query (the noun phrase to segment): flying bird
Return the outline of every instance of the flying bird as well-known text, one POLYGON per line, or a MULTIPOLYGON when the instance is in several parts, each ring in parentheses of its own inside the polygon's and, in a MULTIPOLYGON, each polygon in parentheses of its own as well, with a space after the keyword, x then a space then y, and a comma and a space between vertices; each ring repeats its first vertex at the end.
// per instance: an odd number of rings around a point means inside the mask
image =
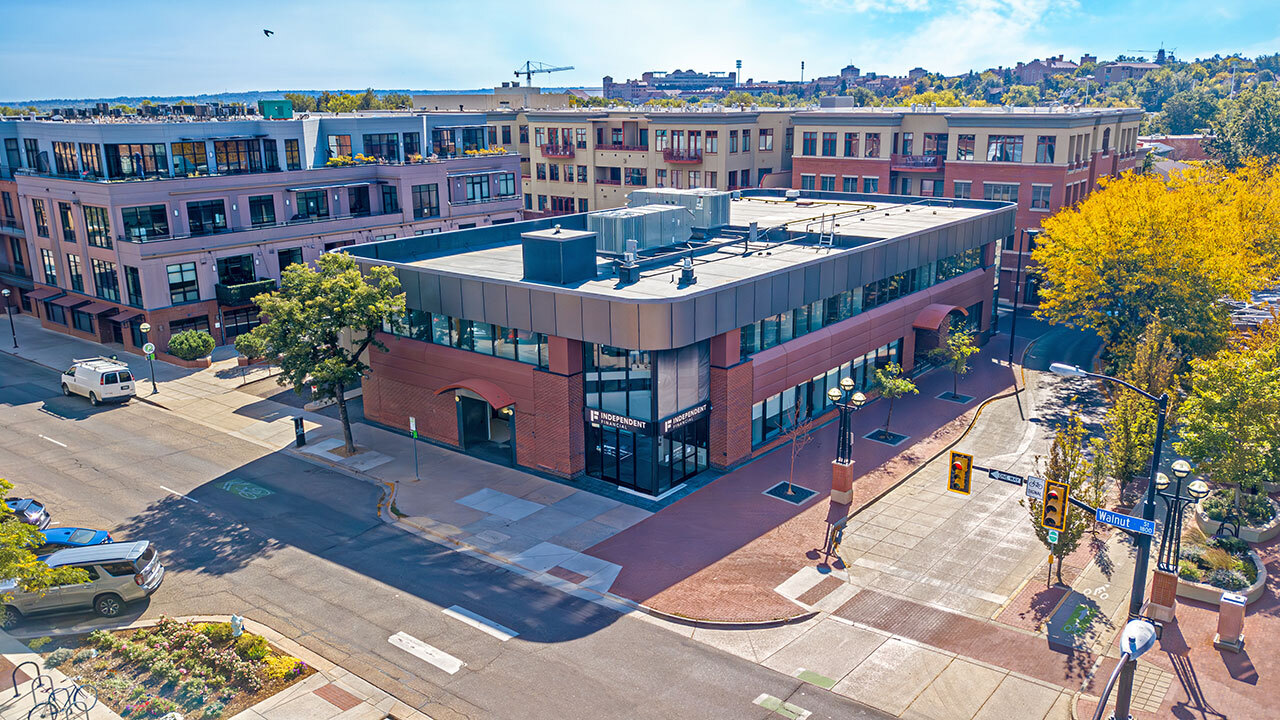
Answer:
POLYGON ((269 37, 274 34, 274 31, 272 31, 268 29, 263 29, 263 32, 265 36, 269 37))

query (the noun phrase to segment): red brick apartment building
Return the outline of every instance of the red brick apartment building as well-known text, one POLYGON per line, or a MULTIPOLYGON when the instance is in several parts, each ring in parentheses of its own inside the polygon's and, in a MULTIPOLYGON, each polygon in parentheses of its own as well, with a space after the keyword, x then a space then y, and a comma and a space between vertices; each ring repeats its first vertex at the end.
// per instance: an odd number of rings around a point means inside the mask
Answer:
POLYGON ((1044 218, 1084 198, 1102 177, 1119 175, 1138 166, 1137 138, 1142 111, 1136 108, 1036 108, 1014 107, 945 108, 924 107, 872 108, 841 106, 842 98, 829 98, 821 109, 793 114, 792 121, 796 143, 793 159, 792 186, 801 190, 879 192, 906 196, 996 200, 1017 203, 1016 231, 1002 248, 999 297, 1012 300, 1014 283, 1022 285, 1021 302, 1035 304, 1039 279, 1034 270, 1028 271, 1035 232, 1044 218), (1022 269, 1017 279, 1020 254, 1022 269))

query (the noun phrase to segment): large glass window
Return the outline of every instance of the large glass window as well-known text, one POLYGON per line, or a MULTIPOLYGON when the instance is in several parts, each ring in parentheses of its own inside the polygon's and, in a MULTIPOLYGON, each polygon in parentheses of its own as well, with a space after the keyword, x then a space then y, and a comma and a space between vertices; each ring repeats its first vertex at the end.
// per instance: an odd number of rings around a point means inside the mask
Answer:
POLYGON ((53 141, 53 143, 56 173, 64 175, 74 175, 78 173, 79 168, 76 151, 76 147, 74 142, 53 141))
POLYGON ((973 160, 975 151, 975 135, 971 134, 959 134, 957 139, 955 160, 973 160))
POLYGON ((217 271, 219 284, 226 286, 239 285, 255 281, 256 277, 253 259, 253 255, 239 255, 217 259, 217 271))
POLYGON ((376 134, 363 134, 364 155, 388 161, 397 161, 399 157, 399 138, 397 133, 380 133, 376 134))
POLYGON ((54 252, 46 248, 41 248, 40 250, 43 268, 44 280, 45 285, 58 286, 58 276, 56 262, 54 252))
POLYGON ((222 199, 212 200, 191 202, 187 203, 188 221, 191 235, 198 235, 209 234, 227 230, 227 221, 225 211, 225 204, 222 199))
POLYGON ((348 205, 349 213, 353 216, 367 216, 371 214, 371 210, 369 194, 369 188, 366 184, 348 188, 348 205))
POLYGON ((276 223, 274 196, 270 195, 262 195, 258 196, 250 196, 249 201, 250 217, 252 225, 256 227, 272 225, 276 223))
MULTIPOLYGON (((419 132, 407 132, 403 134, 403 143, 404 157, 406 161, 415 161, 421 159, 421 137, 419 132)), ((505 126, 506 134, 505 144, 510 144, 510 130, 509 126, 505 126)))
POLYGON ((329 218, 329 211, 327 191, 323 190, 300 191, 296 192, 296 204, 297 212, 303 219, 314 218, 329 218))
POLYGON ((24 142, 27 164, 30 169, 36 170, 42 172, 48 172, 48 167, 47 159, 41 157, 38 139, 34 138, 25 138, 24 142))
POLYGON ((199 301, 199 292, 195 262, 172 264, 167 266, 168 283, 171 304, 199 301))
POLYGON ((880 157, 880 133, 865 133, 864 152, 864 157, 880 157))
POLYGON ((484 202, 490 198, 490 184, 488 175, 472 175, 465 178, 466 201, 471 202, 484 202))
POLYGON ((144 241, 148 239, 154 239, 167 237, 169 233, 168 219, 165 205, 152 205, 150 206, 128 207, 122 209, 122 219, 126 236, 131 239, 144 241))
POLYGON ((208 160, 205 142, 201 141, 173 142, 171 146, 173 156, 174 174, 179 177, 186 176, 207 175, 209 171, 208 160))
POLYGON ((382 211, 385 213, 395 213, 400 211, 400 207, 398 201, 398 191, 397 186, 388 184, 382 186, 382 211))
POLYGON ((454 318, 440 314, 411 310, 403 317, 384 324, 383 331, 399 336, 536 365, 544 368, 549 366, 547 338, 544 334, 454 318))
POLYGON ((440 208, 437 184, 432 183, 412 186, 413 213, 415 219, 422 219, 440 216, 440 208))
POLYGON ((296 139, 285 139, 286 169, 291 171, 301 169, 301 162, 299 146, 299 141, 296 139))
POLYGON ((817 131, 806 131, 802 133, 802 150, 801 154, 807 156, 817 156, 817 131))
POLYGON ((103 177, 102 166, 100 153, 98 145, 94 143, 80 143, 80 150, 83 172, 93 177, 103 177))
POLYGON ((328 135, 328 146, 329 158, 344 156, 348 157, 352 155, 350 135, 328 135))
POLYGON ((823 132, 822 137, 822 156, 836 156, 836 141, 837 133, 833 132, 823 132))
POLYGON ((1036 163, 1054 163, 1055 154, 1056 136, 1038 136, 1037 140, 1036 159, 1036 163))
POLYGON ((105 150, 108 176, 112 178, 130 178, 163 177, 169 174, 166 146, 160 142, 153 144, 109 144, 104 146, 105 150))
POLYGON ((1015 203, 1018 202, 1018 184, 1002 183, 984 183, 984 199, 1011 202, 1015 203))
POLYGON ((247 140, 214 141, 214 152, 218 174, 224 174, 257 173, 262 171, 260 146, 257 141, 247 140))
POLYGON ((89 245, 111 249, 112 243, 110 232, 110 224, 107 208, 85 205, 83 211, 87 241, 89 245))
POLYGON ((988 147, 987 160, 991 162, 1022 162, 1023 136, 1003 135, 991 135, 988 139, 988 147))
POLYGON ((643 420, 653 420, 655 414, 653 388, 653 356, 648 351, 635 351, 603 345, 585 343, 584 387, 587 407, 643 420))
POLYGON ((122 266, 124 271, 125 285, 127 297, 127 303, 132 306, 141 307, 143 303, 139 269, 137 267, 127 266, 122 266))
POLYGON ((278 152, 278 145, 276 140, 271 138, 262 139, 263 157, 263 166, 266 171, 274 172, 280 170, 278 152))
POLYGON ((77 242, 73 217, 70 203, 60 201, 57 204, 61 227, 64 241, 73 243, 77 242))
MULTIPOLYGON (((498 196, 511 196, 516 194, 515 177, 515 173, 502 173, 497 176, 498 186, 498 196)), ((583 174, 583 180, 585 180, 585 171, 583 174)))
POLYGON ((280 249, 277 254, 278 263, 281 271, 293 264, 301 264, 303 261, 302 248, 290 248, 280 249))
POLYGON ((924 142, 923 147, 923 154, 929 156, 935 156, 945 158, 948 150, 948 139, 949 137, 947 133, 925 133, 923 137, 924 142))
POLYGON ((92 258, 91 262, 95 286, 96 296, 100 298, 115 302, 119 302, 119 288, 116 267, 113 262, 92 258))
POLYGON ((7 163, 11 169, 21 168, 21 154, 19 150, 18 140, 15 138, 5 138, 4 143, 7 163))
POLYGON ((844 135, 844 157, 857 157, 859 146, 859 133, 853 132, 846 132, 844 135))

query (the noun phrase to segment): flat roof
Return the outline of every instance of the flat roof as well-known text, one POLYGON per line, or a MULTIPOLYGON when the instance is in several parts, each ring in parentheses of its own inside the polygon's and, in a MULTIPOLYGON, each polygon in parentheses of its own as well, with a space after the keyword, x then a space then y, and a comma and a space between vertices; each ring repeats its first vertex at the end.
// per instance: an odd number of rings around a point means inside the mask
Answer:
MULTIPOLYGON (((696 284, 679 286, 680 263, 687 252, 673 252, 665 262, 658 257, 642 268, 638 282, 623 284, 613 275, 614 259, 597 255, 598 278, 563 287, 524 281, 522 246, 518 243, 461 250, 443 250, 406 263, 410 267, 468 277, 597 296, 615 300, 659 300, 697 294, 849 253, 870 243, 927 231, 992 212, 991 208, 947 206, 945 198, 932 205, 898 199, 875 202, 856 200, 813 200, 789 201, 779 198, 744 198, 730 202, 730 226, 741 231, 755 221, 761 233, 757 241, 732 243, 718 249, 693 253, 696 284), (828 246, 809 243, 766 241, 763 232, 770 229, 818 233, 824 217, 842 242, 828 246)), ((715 237, 702 241, 711 246, 729 241, 731 237, 715 237)), ((691 247, 681 243, 676 249, 691 247)))

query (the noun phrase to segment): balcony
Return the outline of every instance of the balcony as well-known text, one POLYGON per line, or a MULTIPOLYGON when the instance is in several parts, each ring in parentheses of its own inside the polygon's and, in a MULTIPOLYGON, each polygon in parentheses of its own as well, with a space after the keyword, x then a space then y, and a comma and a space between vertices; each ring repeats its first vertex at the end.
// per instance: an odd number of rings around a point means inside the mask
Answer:
POLYGON ((914 155, 892 154, 890 158, 890 171, 937 172, 943 171, 944 161, 943 156, 933 155, 914 155))
POLYGON ((597 178, 595 181, 597 185, 608 185, 619 186, 622 184, 621 179, 597 178))
POLYGON ((218 304, 224 306, 239 306, 252 303, 252 298, 262 293, 276 290, 276 281, 272 279, 260 279, 252 282, 231 285, 215 284, 215 291, 218 304))
POLYGON ((572 145, 545 144, 540 147, 541 153, 544 157, 551 158, 575 158, 575 147, 572 145))
POLYGON ((703 154, 701 149, 688 149, 666 148, 663 151, 664 161, 670 163, 678 163, 697 164, 702 162, 703 158, 703 154))
POLYGON ((650 146, 644 145, 609 144, 608 144, 598 144, 595 146, 595 150, 617 151, 648 151, 650 146))

